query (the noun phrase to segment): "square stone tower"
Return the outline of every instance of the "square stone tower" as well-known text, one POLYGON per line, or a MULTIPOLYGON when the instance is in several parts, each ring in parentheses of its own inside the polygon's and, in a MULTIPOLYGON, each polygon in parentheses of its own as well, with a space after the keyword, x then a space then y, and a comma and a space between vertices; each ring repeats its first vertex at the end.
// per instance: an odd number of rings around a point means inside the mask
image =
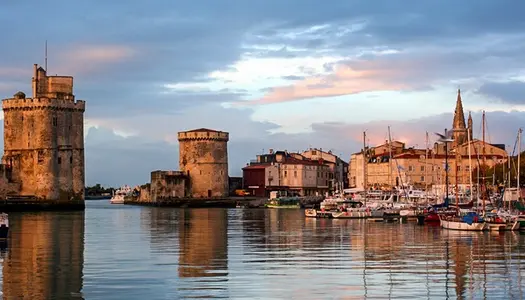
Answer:
POLYGON ((20 184, 19 196, 33 196, 44 202, 77 203, 83 203, 85 182, 84 157, 84 121, 85 101, 76 100, 73 91, 73 76, 48 76, 43 68, 35 64, 32 82, 32 98, 27 98, 23 92, 16 93, 13 98, 2 100, 4 116, 4 155, 1 162, 10 170, 10 180, 20 184))

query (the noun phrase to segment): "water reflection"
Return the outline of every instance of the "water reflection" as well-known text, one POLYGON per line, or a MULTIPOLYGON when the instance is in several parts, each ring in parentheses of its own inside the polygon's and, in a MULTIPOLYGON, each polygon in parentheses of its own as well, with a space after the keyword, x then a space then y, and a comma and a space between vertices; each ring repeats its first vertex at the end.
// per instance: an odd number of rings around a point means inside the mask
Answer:
POLYGON ((10 234, 6 252, 2 266, 2 290, 4 298, 11 299, 60 299, 81 298, 83 263, 84 241, 84 212, 70 212, 68 213, 13 213, 9 214, 10 228, 10 234))
POLYGON ((227 275, 228 262, 227 260, 228 242, 227 227, 228 221, 226 211, 218 209, 207 209, 203 210, 184 210, 180 215, 179 226, 179 242, 180 246, 179 263, 179 277, 198 277, 221 276, 227 275))
POLYGON ((160 255, 178 255, 177 273, 178 275, 176 296, 181 297, 195 297, 214 298, 227 297, 227 287, 225 283, 228 277, 228 211, 223 209, 152 209, 151 214, 151 243, 154 249, 153 253, 160 255))
POLYGON ((255 297, 271 297, 277 295, 284 297, 325 298, 330 290, 330 297, 383 298, 452 298, 463 299, 492 297, 523 298, 521 276, 524 269, 520 264, 524 257, 524 236, 514 233, 476 233, 447 231, 438 227, 391 223, 375 223, 359 220, 304 219, 292 211, 255 210, 242 212, 244 243, 251 248, 243 252, 242 272, 235 272, 236 266, 230 264, 230 272, 237 276, 232 281, 245 283, 240 277, 258 278, 260 284, 247 293, 255 297))

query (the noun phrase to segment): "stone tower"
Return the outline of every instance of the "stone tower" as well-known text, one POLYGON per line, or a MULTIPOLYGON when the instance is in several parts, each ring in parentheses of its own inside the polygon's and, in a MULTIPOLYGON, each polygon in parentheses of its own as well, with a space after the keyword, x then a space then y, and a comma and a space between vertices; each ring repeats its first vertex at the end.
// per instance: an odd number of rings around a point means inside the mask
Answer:
POLYGON ((189 188, 191 197, 197 198, 218 197, 227 197, 229 193, 228 158, 227 143, 229 140, 229 133, 202 128, 178 133, 179 149, 179 162, 180 170, 187 174, 190 180, 189 188))
POLYGON ((84 162, 84 120, 85 102, 81 100, 76 101, 73 92, 73 76, 47 76, 46 71, 35 63, 32 81, 32 98, 26 98, 25 94, 21 92, 15 93, 14 98, 2 100, 4 116, 4 153, 2 161, 11 171, 11 180, 20 184, 19 194, 23 196, 33 196, 42 201, 57 201, 61 204, 79 204, 83 206, 85 181, 84 162))
POLYGON ((461 94, 458 88, 458 92, 454 117, 452 127, 454 131, 453 135, 454 139, 454 146, 461 145, 467 141, 467 131, 462 103, 461 94))

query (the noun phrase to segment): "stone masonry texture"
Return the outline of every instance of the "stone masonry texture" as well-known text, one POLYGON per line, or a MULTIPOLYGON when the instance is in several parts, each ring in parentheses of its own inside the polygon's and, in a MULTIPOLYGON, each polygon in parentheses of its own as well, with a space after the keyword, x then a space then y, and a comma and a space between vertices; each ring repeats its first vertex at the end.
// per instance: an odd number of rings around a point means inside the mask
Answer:
POLYGON ((228 197, 229 189, 228 160, 227 144, 229 139, 229 134, 225 132, 202 128, 178 133, 179 149, 179 169, 189 177, 189 185, 190 197, 198 198, 219 197, 228 197))

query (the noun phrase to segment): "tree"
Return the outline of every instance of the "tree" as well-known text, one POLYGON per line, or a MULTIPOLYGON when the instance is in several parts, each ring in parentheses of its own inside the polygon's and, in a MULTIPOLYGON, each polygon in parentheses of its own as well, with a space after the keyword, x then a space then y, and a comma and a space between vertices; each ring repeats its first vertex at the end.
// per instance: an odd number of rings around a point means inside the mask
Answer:
MULTIPOLYGON (((509 173, 508 166, 508 162, 503 162, 505 163, 497 164, 493 167, 489 167, 485 165, 480 165, 480 182, 482 182, 483 172, 484 170, 485 172, 486 185, 492 185, 493 181, 493 177, 496 185, 504 186, 502 185, 508 186, 508 179, 509 173)), ((511 166, 510 175, 510 183, 511 187, 517 187, 517 175, 518 171, 517 156, 512 156, 514 157, 510 157, 511 166)), ((525 185, 525 151, 521 153, 519 166, 520 172, 520 186, 525 185)), ((478 168, 473 168, 472 175, 473 181, 477 183, 478 177, 478 168)))

